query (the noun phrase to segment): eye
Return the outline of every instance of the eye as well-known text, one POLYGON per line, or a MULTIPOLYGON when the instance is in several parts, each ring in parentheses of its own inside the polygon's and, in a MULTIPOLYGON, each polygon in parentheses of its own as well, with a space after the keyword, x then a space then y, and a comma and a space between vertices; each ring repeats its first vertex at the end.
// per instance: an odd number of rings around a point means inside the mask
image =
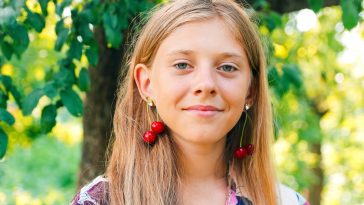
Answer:
POLYGON ((176 68, 180 70, 184 70, 188 68, 189 65, 186 63, 178 63, 174 65, 175 67, 176 68))
POLYGON ((223 71, 226 72, 232 72, 237 70, 238 69, 231 65, 223 65, 218 68, 218 69, 223 71))

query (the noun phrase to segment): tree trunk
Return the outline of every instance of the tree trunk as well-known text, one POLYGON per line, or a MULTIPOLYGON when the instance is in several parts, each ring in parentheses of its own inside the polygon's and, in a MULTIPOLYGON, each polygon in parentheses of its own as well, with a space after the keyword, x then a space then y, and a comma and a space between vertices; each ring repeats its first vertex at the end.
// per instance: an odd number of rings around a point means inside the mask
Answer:
MULTIPOLYGON (((320 205, 321 201, 321 196, 324 184, 324 171, 322 167, 322 154, 321 150, 322 146, 322 137, 320 137, 320 139, 315 142, 311 142, 309 145, 310 149, 311 152, 317 156, 317 160, 315 165, 311 170, 314 175, 315 179, 315 182, 311 184, 309 188, 308 199, 311 205, 320 205)), ((307 100, 311 101, 310 102, 311 108, 320 120, 329 110, 325 108, 318 106, 321 104, 319 99, 321 99, 319 97, 315 97, 307 100)))
POLYGON ((99 50, 99 62, 95 68, 91 67, 89 70, 91 82, 91 89, 87 92, 84 104, 84 110, 83 123, 84 137, 82 147, 82 155, 78 183, 79 187, 83 185, 104 172, 106 163, 105 158, 105 154, 112 131, 112 122, 113 114, 115 109, 114 104, 118 77, 121 66, 123 53, 121 49, 115 49, 107 48, 107 45, 104 33, 99 27, 95 31, 95 37, 97 41, 99 50))
POLYGON ((320 205, 321 201, 321 194, 323 189, 324 179, 324 175, 323 170, 321 165, 322 165, 321 143, 310 144, 312 154, 313 153, 316 154, 317 158, 317 164, 312 169, 312 173, 313 171, 316 180, 315 181, 309 188, 309 190, 308 199, 311 205, 320 205))

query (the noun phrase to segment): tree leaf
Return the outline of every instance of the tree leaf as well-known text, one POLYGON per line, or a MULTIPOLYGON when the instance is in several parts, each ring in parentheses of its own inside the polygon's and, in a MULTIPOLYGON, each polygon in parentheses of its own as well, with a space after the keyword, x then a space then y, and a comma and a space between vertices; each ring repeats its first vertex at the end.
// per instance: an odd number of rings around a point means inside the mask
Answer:
POLYGON ((342 20, 345 28, 350 29, 354 28, 357 24, 359 19, 359 12, 356 8, 353 0, 342 0, 340 1, 343 13, 342 16, 342 20))
POLYGON ((66 29, 64 25, 64 19, 59 19, 61 20, 57 21, 55 28, 55 31, 58 36, 62 30, 66 29))
POLYGON ((0 80, 3 84, 5 86, 6 90, 10 90, 10 89, 12 86, 12 81, 11 77, 10 77, 6 75, 1 75, 0 73, 0 80))
POLYGON ((80 89, 80 90, 84 91, 88 91, 90 87, 91 82, 90 79, 88 70, 84 68, 82 68, 79 74, 78 81, 77 80, 78 86, 80 89))
MULTIPOLYGON (((5 62, 5 58, 4 60, 3 56, 0 55, 0 66, 1 68, 4 64, 5 62)), ((2 42, 0 39, 0 44, 2 44, 2 42)))
POLYGON ((108 44, 110 44, 112 48, 118 48, 122 42, 123 39, 122 36, 121 32, 116 31, 109 26, 108 25, 104 25, 104 26, 106 37, 108 44))
POLYGON ((108 25, 109 26, 113 29, 116 29, 118 24, 118 19, 116 14, 112 14, 109 12, 111 12, 110 10, 106 10, 103 15, 103 17, 102 15, 104 25, 108 25))
POLYGON ((268 82, 269 86, 274 86, 278 83, 279 79, 280 78, 276 68, 273 66, 269 66, 268 69, 268 82))
POLYGON ((55 74, 54 79, 54 87, 57 89, 63 89, 67 87, 71 87, 75 82, 74 72, 73 74, 71 70, 65 68, 61 68, 59 72, 55 74))
POLYGON ((89 27, 87 22, 85 23, 83 23, 79 25, 78 30, 78 31, 82 37, 83 41, 86 43, 90 43, 93 39, 93 33, 89 27))
POLYGON ((60 94, 61 95, 61 99, 63 103, 67 109, 72 115, 77 116, 77 117, 82 115, 83 113, 83 105, 82 101, 76 92, 71 89, 64 89, 66 90, 62 90, 60 94))
POLYGON ((75 59, 80 60, 80 59, 82 55, 82 49, 83 47, 81 43, 76 39, 74 39, 71 43, 70 47, 68 51, 67 56, 72 59, 72 58, 75 59))
POLYGON ((10 126, 14 124, 15 120, 14 118, 6 109, 0 108, 0 121, 4 121, 5 122, 9 125, 10 125, 10 126))
POLYGON ((24 26, 16 24, 17 25, 13 25, 9 30, 9 34, 12 38, 14 40, 13 49, 18 56, 20 56, 27 48, 29 44, 29 38, 27 29, 24 26))
POLYGON ((301 76, 301 74, 299 70, 296 65, 284 65, 283 68, 283 78, 288 80, 290 82, 295 86, 298 88, 301 87, 301 86, 303 82, 301 76))
POLYGON ((30 115, 38 103, 39 99, 44 95, 43 90, 39 89, 36 89, 27 96, 25 98, 22 105, 22 111, 24 116, 30 115))
POLYGON ((61 50, 63 45, 66 41, 68 37, 69 30, 65 28, 61 30, 58 34, 57 39, 55 43, 55 48, 53 48, 57 51, 60 51, 61 50))
POLYGON ((1 88, 0 91, 0 108, 5 108, 7 107, 7 103, 8 97, 6 93, 5 94, 1 88))
POLYGON ((10 61, 13 53, 13 49, 10 43, 9 43, 5 41, 1 44, 1 48, 2 52, 6 59, 10 61))
POLYGON ((284 80, 280 79, 280 82, 276 84, 275 88, 274 86, 277 95, 281 98, 289 91, 289 82, 288 82, 284 80))
POLYGON ((48 15, 47 8, 47 7, 49 0, 38 0, 39 3, 41 7, 41 9, 43 16, 47 16, 48 15))
POLYGON ((22 100, 21 95, 17 88, 13 85, 12 85, 9 91, 10 91, 16 102, 19 107, 21 107, 22 103, 22 100))
POLYGON ((49 82, 44 86, 43 91, 44 89, 44 94, 51 99, 52 99, 57 96, 57 91, 56 87, 55 87, 53 82, 49 82))
POLYGON ((25 7, 27 12, 27 18, 25 22, 35 29, 38 33, 42 31, 42 30, 45 26, 45 19, 40 14, 31 12, 27 7, 25 7))
POLYGON ((98 51, 96 43, 95 45, 90 46, 86 51, 85 53, 89 63, 91 64, 89 65, 96 66, 97 64, 99 59, 98 56, 98 51))
POLYGON ((52 129, 56 124, 57 109, 55 105, 51 104, 52 105, 48 105, 43 108, 41 116, 41 128, 44 133, 47 133, 51 131, 52 129))
POLYGON ((0 158, 1 160, 4 156, 5 155, 8 143, 8 137, 6 133, 0 128, 0 158))
POLYGON ((323 4, 323 0, 307 0, 309 5, 312 10, 316 13, 322 8, 323 4))
POLYGON ((115 14, 111 14, 113 8, 112 7, 107 10, 104 13, 102 17, 103 22, 103 26, 105 31, 106 38, 108 43, 111 44, 111 47, 116 48, 121 44, 122 40, 122 36, 120 30, 118 26, 118 19, 116 15, 115 14))

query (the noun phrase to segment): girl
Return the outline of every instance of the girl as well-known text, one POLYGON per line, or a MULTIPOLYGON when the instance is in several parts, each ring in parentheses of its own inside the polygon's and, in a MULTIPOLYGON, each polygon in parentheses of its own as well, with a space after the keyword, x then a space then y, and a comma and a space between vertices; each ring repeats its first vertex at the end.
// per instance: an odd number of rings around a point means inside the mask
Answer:
POLYGON ((135 36, 133 51, 128 59, 129 67, 125 80, 120 86, 114 118, 114 129, 115 137, 105 176, 100 176, 80 191, 71 204, 161 205, 166 204, 207 204, 212 205, 235 204, 252 204, 265 205, 288 204, 292 205, 306 203, 301 196, 290 189, 277 183, 270 155, 270 146, 272 139, 272 119, 269 99, 264 51, 255 26, 248 11, 232 0, 176 0, 165 4, 152 11, 148 21, 143 27, 139 35, 135 36))

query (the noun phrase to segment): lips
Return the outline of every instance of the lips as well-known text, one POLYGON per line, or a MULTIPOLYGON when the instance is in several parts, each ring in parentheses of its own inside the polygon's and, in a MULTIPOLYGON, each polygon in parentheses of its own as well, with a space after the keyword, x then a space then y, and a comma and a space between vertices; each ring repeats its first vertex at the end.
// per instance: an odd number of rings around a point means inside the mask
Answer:
POLYGON ((219 109, 213 106, 209 105, 195 105, 188 107, 183 110, 198 111, 222 111, 222 109, 219 109))

